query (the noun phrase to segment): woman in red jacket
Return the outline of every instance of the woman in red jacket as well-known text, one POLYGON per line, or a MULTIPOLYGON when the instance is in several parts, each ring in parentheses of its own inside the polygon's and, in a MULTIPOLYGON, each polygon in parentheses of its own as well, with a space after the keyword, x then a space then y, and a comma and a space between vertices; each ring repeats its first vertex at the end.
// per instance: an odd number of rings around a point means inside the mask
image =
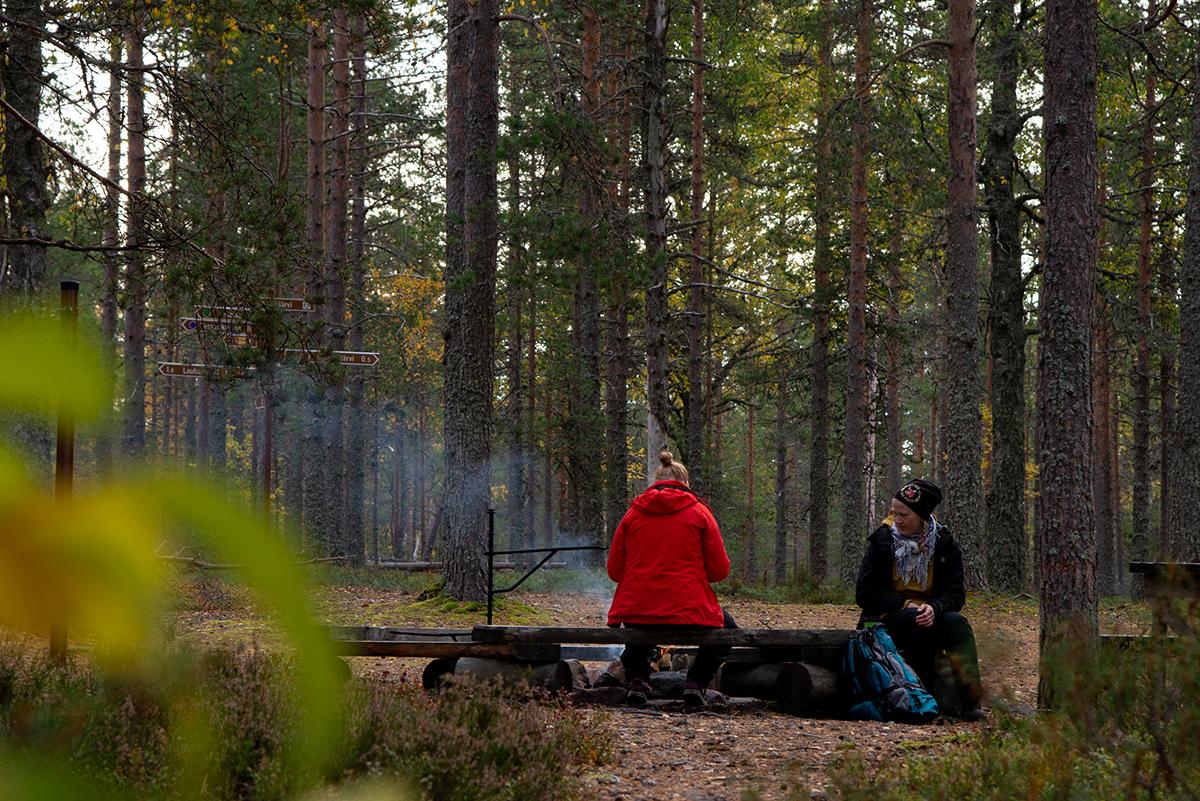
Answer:
MULTIPOLYGON (((718 525, 710 509, 689 489, 687 469, 664 450, 652 485, 633 501, 617 528, 608 554, 607 571, 617 587, 608 616, 608 625, 651 629, 659 627, 737 628, 733 618, 720 607, 710 584, 727 578, 731 566, 718 525)), ((688 706, 702 706, 705 702, 704 690, 730 652, 725 648, 704 645, 688 671, 683 698, 688 706)), ((631 705, 646 703, 652 655, 656 646, 631 644, 621 653, 631 705)))

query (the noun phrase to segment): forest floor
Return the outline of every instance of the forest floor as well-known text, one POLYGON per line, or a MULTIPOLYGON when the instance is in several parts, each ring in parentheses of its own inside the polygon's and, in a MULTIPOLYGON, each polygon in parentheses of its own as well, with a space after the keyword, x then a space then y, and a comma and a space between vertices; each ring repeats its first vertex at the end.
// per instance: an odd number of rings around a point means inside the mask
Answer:
MULTIPOLYGON (((851 753, 869 763, 919 752, 931 753, 954 747, 990 723, 949 723, 924 727, 795 717, 758 708, 737 711, 688 713, 640 709, 586 709, 582 713, 614 734, 612 760, 582 777, 585 798, 607 801, 734 801, 825 797, 832 769, 851 753)), ((976 632, 987 699, 984 706, 1007 709, 1017 714, 1030 714, 1036 701, 1038 637, 1037 605, 1029 598, 988 595, 970 598, 964 610, 976 632)), ((351 585, 320 586, 316 597, 317 614, 329 624, 468 627, 480 621, 478 610, 453 606, 439 599, 421 600, 417 590, 351 585)), ((269 628, 239 593, 217 580, 202 580, 191 585, 186 606, 179 610, 179 630, 188 639, 212 645, 272 641, 269 628)), ((600 587, 590 591, 519 592, 503 600, 495 620, 498 624, 603 626, 609 596, 600 587)), ((850 605, 765 602, 723 597, 722 601, 743 628, 853 628, 858 609, 850 605)), ((423 660, 350 658, 352 672, 369 680, 390 683, 420 682, 423 660)), ((1149 628, 1149 615, 1143 604, 1106 603, 1101 612, 1102 632, 1141 633, 1149 628)))

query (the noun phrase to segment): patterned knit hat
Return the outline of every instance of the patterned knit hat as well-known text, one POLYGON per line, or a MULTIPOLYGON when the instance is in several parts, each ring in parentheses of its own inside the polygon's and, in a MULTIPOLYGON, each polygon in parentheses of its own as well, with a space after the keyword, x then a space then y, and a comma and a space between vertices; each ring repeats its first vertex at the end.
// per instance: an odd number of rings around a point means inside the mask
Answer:
POLYGON ((899 489, 894 496, 925 520, 929 520, 933 512, 942 499, 942 493, 939 487, 931 482, 921 479, 914 479, 899 489))

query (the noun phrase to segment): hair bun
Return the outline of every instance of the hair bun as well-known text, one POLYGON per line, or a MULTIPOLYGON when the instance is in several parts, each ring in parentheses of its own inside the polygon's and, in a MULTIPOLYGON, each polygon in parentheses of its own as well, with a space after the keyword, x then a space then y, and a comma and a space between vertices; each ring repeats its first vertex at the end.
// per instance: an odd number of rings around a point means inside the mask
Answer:
POLYGON ((671 452, 664 449, 660 454, 660 462, 664 467, 672 465, 673 461, 673 456, 671 452))

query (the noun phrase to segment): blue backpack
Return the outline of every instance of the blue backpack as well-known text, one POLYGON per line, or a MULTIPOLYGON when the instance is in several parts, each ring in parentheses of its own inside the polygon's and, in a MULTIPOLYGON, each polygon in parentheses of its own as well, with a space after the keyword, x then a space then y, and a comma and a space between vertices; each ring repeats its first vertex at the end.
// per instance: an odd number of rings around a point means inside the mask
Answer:
POLYGON ((928 723, 939 715, 938 704, 897 650, 884 625, 876 625, 852 633, 843 658, 843 673, 849 683, 850 693, 849 716, 853 719, 913 723, 928 723))

